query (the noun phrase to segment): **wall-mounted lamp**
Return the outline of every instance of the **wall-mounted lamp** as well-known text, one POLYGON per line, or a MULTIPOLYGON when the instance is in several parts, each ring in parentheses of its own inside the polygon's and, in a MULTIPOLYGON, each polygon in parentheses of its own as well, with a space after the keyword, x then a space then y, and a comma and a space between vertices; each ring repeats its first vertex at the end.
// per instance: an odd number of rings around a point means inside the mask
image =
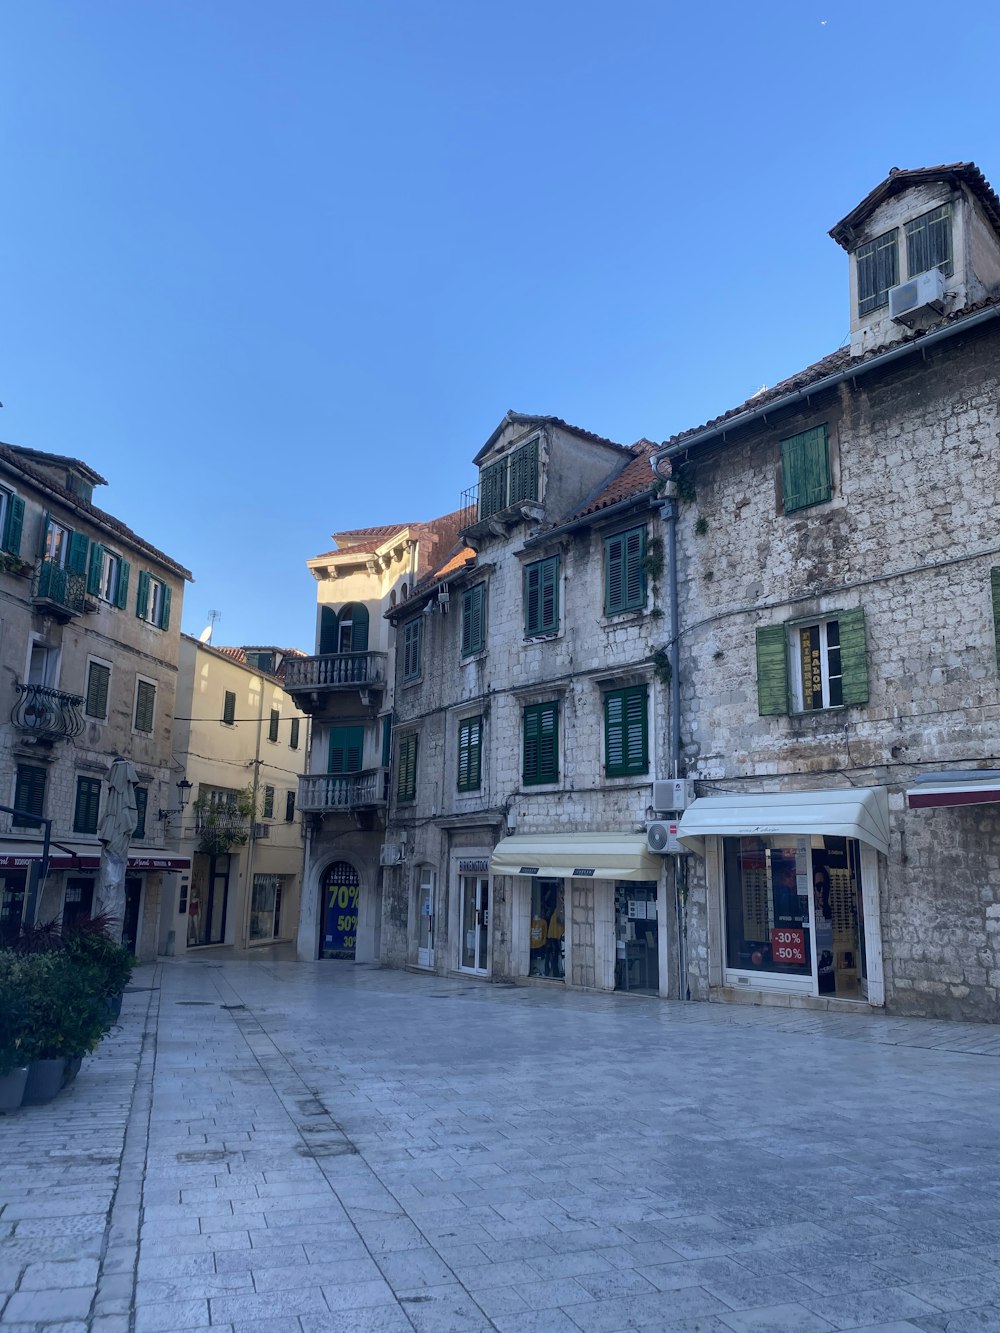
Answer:
POLYGON ((175 809, 168 809, 160 808, 157 813, 157 819, 163 821, 175 814, 182 814, 186 807, 193 784, 184 777, 176 785, 178 792, 179 807, 175 809))

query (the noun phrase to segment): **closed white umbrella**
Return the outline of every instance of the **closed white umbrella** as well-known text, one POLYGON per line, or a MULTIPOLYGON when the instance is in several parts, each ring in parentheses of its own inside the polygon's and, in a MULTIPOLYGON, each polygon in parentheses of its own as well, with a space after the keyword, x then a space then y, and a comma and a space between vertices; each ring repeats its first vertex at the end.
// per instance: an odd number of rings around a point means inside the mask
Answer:
POLYGON ((124 883, 129 844, 137 822, 135 787, 138 776, 132 762, 118 757, 112 763, 108 776, 108 790, 104 813, 97 830, 102 846, 96 908, 98 914, 104 913, 113 919, 111 931, 115 940, 120 939, 124 924, 125 908, 125 892, 124 883))

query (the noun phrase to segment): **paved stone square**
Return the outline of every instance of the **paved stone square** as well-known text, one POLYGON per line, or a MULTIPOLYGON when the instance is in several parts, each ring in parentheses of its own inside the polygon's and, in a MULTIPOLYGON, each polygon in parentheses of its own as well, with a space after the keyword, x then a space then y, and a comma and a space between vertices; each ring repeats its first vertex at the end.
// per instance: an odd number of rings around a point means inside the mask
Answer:
POLYGON ((242 962, 203 958, 139 969, 115 1031, 56 1102, 0 1120, 0 1328, 3 1333, 154 1333, 208 1327, 233 1333, 470 1333, 484 1329, 510 1333, 765 1333, 852 1329, 885 1333, 1000 1330, 1000 1197, 997 1146, 1000 1087, 1000 1028, 594 995, 546 987, 505 987, 336 963, 242 962))

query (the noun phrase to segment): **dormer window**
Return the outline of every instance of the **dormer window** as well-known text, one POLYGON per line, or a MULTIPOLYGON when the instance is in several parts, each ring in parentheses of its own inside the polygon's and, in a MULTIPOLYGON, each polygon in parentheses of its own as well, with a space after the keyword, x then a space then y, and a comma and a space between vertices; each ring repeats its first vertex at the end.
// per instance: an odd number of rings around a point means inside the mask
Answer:
POLYGON ((899 282, 898 270, 897 227, 858 248, 857 255, 858 315, 863 315, 888 304, 888 290, 899 282))
POLYGON ((509 454, 483 467, 480 472, 479 518, 483 519, 510 506, 537 499, 539 487, 538 466, 538 438, 521 446, 509 454))
POLYGON ((947 276, 952 276, 953 270, 951 223, 951 209, 949 204, 944 204, 906 224, 907 260, 908 278, 912 277, 938 267, 947 276))

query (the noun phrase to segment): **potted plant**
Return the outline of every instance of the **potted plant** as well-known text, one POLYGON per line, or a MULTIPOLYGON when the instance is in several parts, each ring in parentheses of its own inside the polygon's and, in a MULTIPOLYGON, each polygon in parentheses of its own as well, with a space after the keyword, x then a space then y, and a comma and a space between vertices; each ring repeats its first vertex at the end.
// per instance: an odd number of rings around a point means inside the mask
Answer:
POLYGON ((94 1049, 111 1024, 103 993, 104 979, 94 964, 72 958, 65 949, 46 953, 28 955, 22 959, 28 1025, 20 1048, 29 1063, 23 1104, 36 1104, 51 1100, 64 1084, 68 1063, 94 1049))
POLYGON ((4 951, 0 953, 0 1112, 10 1112, 18 1109, 21 1105, 28 1072, 22 1045, 27 1023, 27 1010, 21 974, 23 961, 12 952, 4 951))
POLYGON ((111 918, 104 915, 90 918, 63 932, 63 946, 67 955, 80 964, 94 969, 101 995, 112 1019, 116 1021, 120 1013, 123 994, 137 961, 125 946, 116 942, 109 932, 111 918))

